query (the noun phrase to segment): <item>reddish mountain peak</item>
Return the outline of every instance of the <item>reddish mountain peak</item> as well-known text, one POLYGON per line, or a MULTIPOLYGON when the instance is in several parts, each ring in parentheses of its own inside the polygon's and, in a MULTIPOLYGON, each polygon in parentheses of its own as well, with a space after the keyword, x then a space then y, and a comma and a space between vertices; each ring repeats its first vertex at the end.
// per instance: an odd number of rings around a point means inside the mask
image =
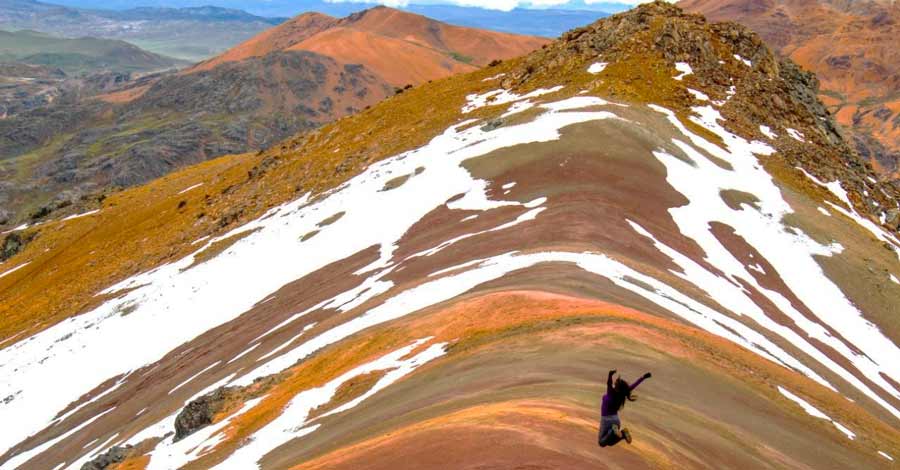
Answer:
POLYGON ((550 41, 543 38, 509 34, 450 25, 419 15, 387 7, 375 7, 339 19, 316 13, 300 15, 285 23, 266 31, 218 56, 190 69, 187 73, 210 69, 227 62, 239 61, 279 51, 310 51, 331 57, 340 63, 364 65, 390 83, 399 86, 409 83, 416 84, 454 74, 473 70, 496 59, 507 59, 524 55, 550 41))
POLYGON ((379 6, 350 15, 344 19, 347 25, 351 25, 358 28, 390 35, 398 30, 418 29, 432 24, 443 25, 444 23, 416 14, 388 7, 379 6))
POLYGON ((497 58, 502 59, 523 55, 549 42, 547 39, 457 26, 445 23, 420 15, 388 7, 380 6, 349 16, 342 21, 343 26, 403 40, 446 52, 453 53, 475 65, 482 66, 497 58))
POLYGON ((265 31, 232 48, 220 55, 201 63, 188 71, 192 72, 211 69, 223 63, 242 60, 253 57, 260 57, 273 52, 286 49, 332 27, 340 21, 336 18, 316 12, 309 12, 297 16, 286 22, 265 31))
POLYGON ((362 64, 389 83, 398 87, 407 84, 416 84, 458 73, 470 72, 476 70, 475 66, 456 60, 443 51, 423 46, 417 43, 397 38, 344 27, 334 27, 292 47, 288 50, 305 50, 334 58, 342 63, 362 64))

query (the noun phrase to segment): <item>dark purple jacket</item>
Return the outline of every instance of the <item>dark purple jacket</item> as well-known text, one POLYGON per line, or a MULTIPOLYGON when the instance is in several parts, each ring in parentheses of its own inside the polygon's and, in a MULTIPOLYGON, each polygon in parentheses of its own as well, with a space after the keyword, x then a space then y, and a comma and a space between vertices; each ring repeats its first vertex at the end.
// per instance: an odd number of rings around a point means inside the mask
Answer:
MULTIPOLYGON (((618 407, 614 408, 613 400, 611 395, 613 387, 612 376, 613 378, 614 373, 610 372, 607 383, 607 393, 602 397, 601 412, 601 416, 607 416, 616 415, 618 412, 618 407)), ((632 391, 637 388, 644 379, 643 375, 637 381, 630 385, 629 391, 632 391)))

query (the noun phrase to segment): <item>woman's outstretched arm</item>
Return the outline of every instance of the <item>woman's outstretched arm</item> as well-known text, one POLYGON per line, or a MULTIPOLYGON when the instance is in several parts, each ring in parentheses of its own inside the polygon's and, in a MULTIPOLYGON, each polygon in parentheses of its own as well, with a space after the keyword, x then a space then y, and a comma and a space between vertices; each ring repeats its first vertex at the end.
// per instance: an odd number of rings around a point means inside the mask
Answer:
POLYGON ((644 380, 652 377, 652 375, 649 371, 640 378, 637 381, 630 385, 630 390, 633 390, 637 388, 637 386, 641 384, 644 380))

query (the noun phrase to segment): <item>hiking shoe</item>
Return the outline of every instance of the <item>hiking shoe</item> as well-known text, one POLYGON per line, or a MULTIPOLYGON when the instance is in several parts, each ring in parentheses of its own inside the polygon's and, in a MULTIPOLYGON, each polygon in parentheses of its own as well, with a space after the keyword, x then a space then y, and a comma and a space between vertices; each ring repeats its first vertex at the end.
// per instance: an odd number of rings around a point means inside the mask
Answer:
POLYGON ((632 436, 630 432, 627 428, 621 430, 622 435, 628 444, 632 444, 632 436))

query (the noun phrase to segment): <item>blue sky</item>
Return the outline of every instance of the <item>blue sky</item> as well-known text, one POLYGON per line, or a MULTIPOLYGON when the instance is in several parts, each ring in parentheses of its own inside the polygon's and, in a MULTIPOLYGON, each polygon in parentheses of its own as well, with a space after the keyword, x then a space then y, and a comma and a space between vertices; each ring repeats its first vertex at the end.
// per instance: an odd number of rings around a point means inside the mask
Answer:
POLYGON ((516 8, 550 8, 583 9, 594 7, 598 7, 602 4, 616 3, 623 4, 637 4, 647 0, 325 0, 332 3, 348 2, 382 4, 395 7, 402 7, 411 4, 451 4, 461 6, 475 6, 490 9, 506 11, 516 8))
POLYGON ((589 10, 608 13, 625 10, 631 6, 648 0, 40 0, 45 2, 84 8, 95 8, 120 10, 139 6, 170 7, 176 8, 209 5, 239 9, 262 16, 292 16, 305 11, 319 11, 331 14, 343 15, 361 9, 361 4, 381 4, 394 7, 408 7, 419 6, 414 11, 436 5, 452 5, 464 7, 479 7, 495 12, 508 11, 515 8, 540 9, 589 10))

